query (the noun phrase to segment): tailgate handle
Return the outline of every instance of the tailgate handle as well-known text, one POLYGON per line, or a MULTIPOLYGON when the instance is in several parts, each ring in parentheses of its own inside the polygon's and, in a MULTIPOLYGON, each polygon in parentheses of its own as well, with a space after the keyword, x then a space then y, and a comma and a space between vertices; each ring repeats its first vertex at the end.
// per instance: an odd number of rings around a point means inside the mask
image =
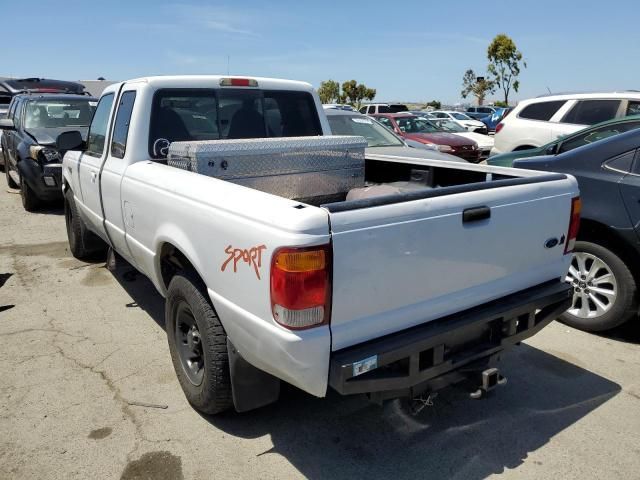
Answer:
POLYGON ((485 206, 480 207, 476 207, 470 208, 463 210, 463 223, 479 221, 491 218, 491 211, 489 207, 485 206))

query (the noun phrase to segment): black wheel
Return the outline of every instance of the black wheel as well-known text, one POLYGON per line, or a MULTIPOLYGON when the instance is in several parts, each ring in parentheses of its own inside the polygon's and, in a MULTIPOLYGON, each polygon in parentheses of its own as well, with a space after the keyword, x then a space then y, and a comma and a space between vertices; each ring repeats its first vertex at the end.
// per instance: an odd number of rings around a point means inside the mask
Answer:
POLYGON ((106 251, 106 244, 96 235, 92 232, 88 230, 82 219, 79 215, 77 209, 73 196, 73 193, 69 188, 64 195, 64 210, 66 227, 70 250, 74 257, 80 259, 85 259, 99 252, 106 251))
POLYGON ((15 189, 19 188, 19 185, 13 180, 9 174, 9 164, 8 164, 5 159, 5 163, 4 168, 7 185, 11 188, 15 189))
POLYGON ((585 241, 578 241, 575 246, 572 261, 567 278, 567 282, 571 283, 574 289, 573 301, 572 305, 560 318, 562 322, 579 329, 587 331, 603 331, 615 328, 638 315, 638 294, 635 280, 630 270, 618 255, 604 246, 585 241))
POLYGON ((26 211, 32 212, 36 210, 40 204, 40 200, 35 193, 24 179, 24 177, 20 175, 20 193, 23 206, 26 211))
POLYGON ((180 273, 173 277, 169 285, 165 311, 165 324, 172 361, 180 384, 188 401, 196 410, 208 414, 215 414, 228 409, 233 405, 226 338, 226 334, 210 302, 204 284, 192 275, 180 273))

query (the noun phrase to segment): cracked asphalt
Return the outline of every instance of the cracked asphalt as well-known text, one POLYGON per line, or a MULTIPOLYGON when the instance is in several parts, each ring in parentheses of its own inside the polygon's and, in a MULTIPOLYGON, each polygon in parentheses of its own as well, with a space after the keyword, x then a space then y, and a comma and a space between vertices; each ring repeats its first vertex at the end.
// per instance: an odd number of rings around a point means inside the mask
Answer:
POLYGON ((0 189, 0 479, 88 479, 323 478, 435 478, 480 479, 495 476, 510 478, 640 478, 640 323, 603 336, 589 335, 555 322, 527 343, 506 355, 501 369, 510 382, 485 400, 471 401, 459 390, 441 392, 434 405, 411 417, 404 402, 394 401, 380 408, 359 397, 344 398, 334 394, 319 400, 292 388, 284 388, 279 403, 241 416, 233 412, 213 417, 200 416, 186 403, 173 372, 163 328, 163 300, 146 279, 122 263, 114 274, 104 269, 104 258, 87 263, 73 259, 68 250, 62 209, 57 206, 35 214, 25 213, 15 192, 0 189))

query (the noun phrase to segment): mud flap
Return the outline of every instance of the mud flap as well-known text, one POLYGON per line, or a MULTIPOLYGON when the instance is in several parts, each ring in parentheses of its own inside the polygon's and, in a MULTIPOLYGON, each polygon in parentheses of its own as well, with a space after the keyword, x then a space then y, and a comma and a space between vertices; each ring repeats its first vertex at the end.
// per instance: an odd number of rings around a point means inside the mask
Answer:
POLYGON ((280 379, 273 376, 253 366, 244 359, 233 345, 231 341, 227 337, 227 346, 230 370, 232 389, 232 394, 234 406, 237 412, 244 412, 265 406, 278 400, 280 391, 280 379))

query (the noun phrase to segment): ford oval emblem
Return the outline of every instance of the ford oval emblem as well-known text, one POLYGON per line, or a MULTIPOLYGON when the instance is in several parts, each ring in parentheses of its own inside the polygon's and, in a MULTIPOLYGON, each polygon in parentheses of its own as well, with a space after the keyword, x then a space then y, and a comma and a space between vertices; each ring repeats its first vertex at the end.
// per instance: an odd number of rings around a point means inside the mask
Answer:
POLYGON ((547 240, 546 239, 545 245, 544 243, 545 248, 550 249, 558 245, 559 241, 557 238, 551 238, 547 240))

